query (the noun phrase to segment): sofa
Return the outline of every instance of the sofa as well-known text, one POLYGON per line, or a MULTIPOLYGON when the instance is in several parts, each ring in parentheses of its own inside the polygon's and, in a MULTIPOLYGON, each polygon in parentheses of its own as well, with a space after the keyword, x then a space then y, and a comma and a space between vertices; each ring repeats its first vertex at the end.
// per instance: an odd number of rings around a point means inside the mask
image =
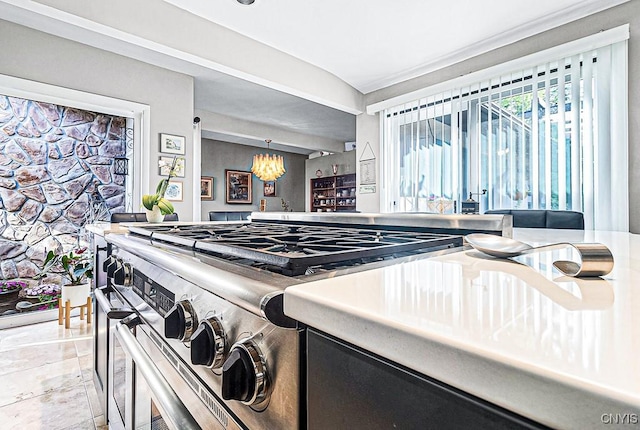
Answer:
MULTIPOLYGON (((142 212, 137 213, 112 213, 110 220, 111 223, 140 222, 147 222, 146 213, 142 212)), ((166 215, 165 214, 164 221, 179 221, 177 212, 172 214, 166 215)))
POLYGON ((237 221, 248 220, 248 219, 252 212, 248 211, 249 212, 241 211, 209 211, 209 221, 237 221))
POLYGON ((581 212, 556 210, 498 209, 485 211, 485 214, 496 214, 513 215, 513 228, 536 228, 559 229, 567 229, 584 230, 584 217, 581 212))

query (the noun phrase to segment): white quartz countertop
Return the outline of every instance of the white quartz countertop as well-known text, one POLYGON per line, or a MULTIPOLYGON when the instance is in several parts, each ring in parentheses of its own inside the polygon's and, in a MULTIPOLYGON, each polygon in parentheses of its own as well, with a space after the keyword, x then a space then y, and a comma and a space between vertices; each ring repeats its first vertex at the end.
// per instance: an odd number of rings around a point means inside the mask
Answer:
MULTIPOLYGON (((99 222, 88 224, 85 227, 87 231, 100 236, 104 236, 107 234, 124 234, 129 232, 128 227, 131 226, 140 226, 157 225, 159 224, 147 223, 139 223, 131 222, 121 223, 99 222)), ((201 225, 222 224, 243 224, 248 221, 202 221, 198 222, 184 221, 172 221, 170 222, 165 222, 165 224, 173 226, 203 224, 201 225)))
POLYGON ((123 234, 128 232, 128 229, 124 225, 117 223, 101 222, 97 222, 99 223, 88 224, 85 226, 86 230, 92 233, 100 236, 104 236, 111 233, 116 234, 123 234))
POLYGON ((473 249, 289 287, 285 292, 285 313, 299 321, 405 366, 552 427, 580 429, 611 426, 612 422, 630 422, 635 429, 640 419, 640 236, 626 233, 558 230, 514 229, 514 238, 535 245, 564 241, 603 243, 611 249, 615 260, 614 270, 604 278, 578 279, 564 276, 552 266, 554 260, 574 257, 569 250, 551 251, 519 257, 517 262, 487 257, 473 249))

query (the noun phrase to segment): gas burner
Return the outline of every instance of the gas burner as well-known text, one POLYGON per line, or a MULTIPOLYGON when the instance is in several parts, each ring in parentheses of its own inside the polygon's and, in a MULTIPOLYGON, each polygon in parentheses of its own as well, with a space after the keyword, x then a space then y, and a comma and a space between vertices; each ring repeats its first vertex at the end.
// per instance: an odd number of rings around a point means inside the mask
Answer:
POLYGON ((318 225, 281 224, 256 222, 247 224, 182 225, 175 228, 162 225, 133 226, 129 228, 131 233, 150 237, 152 241, 157 241, 169 243, 230 260, 246 260, 263 265, 268 270, 291 276, 298 276, 312 271, 323 270, 327 267, 363 264, 362 261, 369 261, 408 252, 417 253, 440 247, 455 247, 463 245, 461 236, 410 231, 380 230, 358 227, 338 227, 318 225))

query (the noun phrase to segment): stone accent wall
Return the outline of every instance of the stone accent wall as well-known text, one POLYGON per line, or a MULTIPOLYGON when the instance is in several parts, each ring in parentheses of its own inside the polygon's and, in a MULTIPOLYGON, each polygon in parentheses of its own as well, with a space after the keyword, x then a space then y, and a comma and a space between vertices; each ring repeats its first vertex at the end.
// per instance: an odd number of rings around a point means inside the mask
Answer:
POLYGON ((79 234, 87 221, 91 221, 92 206, 98 201, 103 201, 110 211, 123 212, 125 204, 125 177, 113 173, 113 159, 126 153, 126 119, 62 106, 0 95, 0 279, 30 278, 37 274, 48 249, 58 252, 67 251, 78 244, 79 234))

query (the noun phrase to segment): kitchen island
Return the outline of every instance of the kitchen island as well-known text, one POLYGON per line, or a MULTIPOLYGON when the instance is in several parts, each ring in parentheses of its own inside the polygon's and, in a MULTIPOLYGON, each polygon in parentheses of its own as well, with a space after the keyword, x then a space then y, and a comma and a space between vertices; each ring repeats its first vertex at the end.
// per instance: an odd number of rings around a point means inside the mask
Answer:
POLYGON ((604 243, 612 250, 615 261, 613 272, 602 278, 580 279, 565 277, 552 266, 553 261, 570 257, 568 249, 521 256, 515 261, 493 259, 469 248, 459 252, 289 287, 285 292, 285 313, 326 335, 409 370, 436 380, 541 424, 556 428, 586 428, 609 427, 613 424, 627 424, 637 428, 640 412, 640 270, 640 235, 615 232, 514 229, 514 237, 535 246, 559 241, 604 243))

